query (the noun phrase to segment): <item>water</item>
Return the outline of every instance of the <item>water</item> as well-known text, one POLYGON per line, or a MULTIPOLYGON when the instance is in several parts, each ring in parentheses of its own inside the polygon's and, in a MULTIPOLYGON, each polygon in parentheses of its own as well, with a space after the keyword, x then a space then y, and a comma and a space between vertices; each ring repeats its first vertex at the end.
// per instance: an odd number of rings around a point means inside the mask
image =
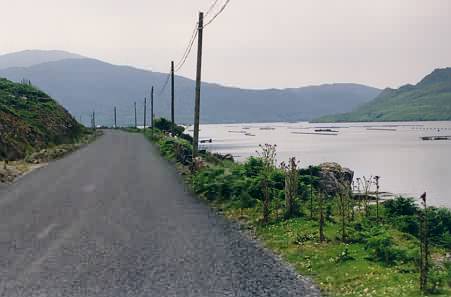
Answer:
POLYGON ((202 144, 201 146, 215 152, 232 154, 237 161, 242 161, 252 155, 256 155, 257 145, 266 143, 277 144, 278 162, 287 161, 289 157, 294 156, 299 160, 302 167, 319 164, 323 162, 336 162, 355 171, 355 177, 381 175, 381 190, 393 193, 416 197, 427 191, 430 205, 451 207, 451 140, 424 141, 419 137, 428 136, 451 136, 451 122, 404 122, 402 123, 350 123, 328 124, 290 123, 234 124, 217 124, 201 125, 200 140, 212 139, 212 144, 202 144), (312 133, 321 128, 338 132, 322 132, 335 135, 316 135, 300 133, 312 133))

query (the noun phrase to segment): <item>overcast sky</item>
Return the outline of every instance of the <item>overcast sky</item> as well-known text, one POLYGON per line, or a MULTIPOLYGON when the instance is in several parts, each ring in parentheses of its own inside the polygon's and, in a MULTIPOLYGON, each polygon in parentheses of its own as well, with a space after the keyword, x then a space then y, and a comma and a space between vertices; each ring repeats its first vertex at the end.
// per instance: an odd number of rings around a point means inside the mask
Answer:
MULTIPOLYGON (((203 77, 206 81, 248 88, 294 87, 335 82, 356 82, 378 87, 397 87, 406 83, 415 83, 435 68, 451 66, 451 0, 231 0, 230 5, 219 18, 206 29, 204 37, 204 70, 203 77)), ((196 21, 199 10, 206 10, 214 0, 24 0, 18 1, 0 0, 0 54, 27 49, 61 49, 100 59, 116 64, 125 64, 167 73, 171 59, 178 60, 182 55, 196 21)), ((180 74, 191 78, 195 78, 195 50, 180 74)))

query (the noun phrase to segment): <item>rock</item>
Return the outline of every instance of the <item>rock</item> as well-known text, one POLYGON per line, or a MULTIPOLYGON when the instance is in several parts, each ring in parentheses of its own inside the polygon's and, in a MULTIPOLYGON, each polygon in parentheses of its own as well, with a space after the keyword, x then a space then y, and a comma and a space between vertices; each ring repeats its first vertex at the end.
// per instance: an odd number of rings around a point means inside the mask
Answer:
POLYGON ((328 195, 334 197, 340 192, 346 192, 350 191, 354 175, 353 171, 340 165, 336 163, 330 162, 332 163, 323 163, 319 165, 320 170, 319 173, 319 183, 322 190, 328 195))
POLYGON ((21 173, 20 171, 13 167, 9 166, 8 165, 5 169, 3 166, 0 169, 0 182, 3 183, 9 183, 14 181, 14 179, 18 177, 21 173))
POLYGON ((234 159, 233 156, 230 154, 226 154, 214 153, 213 156, 220 160, 225 160, 232 161, 233 163, 234 159))

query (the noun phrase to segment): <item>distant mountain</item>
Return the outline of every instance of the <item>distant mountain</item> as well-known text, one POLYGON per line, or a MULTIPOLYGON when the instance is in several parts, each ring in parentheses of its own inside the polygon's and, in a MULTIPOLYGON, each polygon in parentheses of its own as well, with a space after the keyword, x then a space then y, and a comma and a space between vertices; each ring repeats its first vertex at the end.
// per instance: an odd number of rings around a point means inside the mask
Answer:
POLYGON ((72 59, 83 58, 82 56, 75 54, 63 51, 55 50, 25 50, 23 51, 1 55, 0 56, 0 69, 3 69, 13 67, 27 67, 43 63, 62 60, 67 59, 72 59))
POLYGON ((50 144, 58 144, 72 141, 79 136, 83 130, 82 126, 62 107, 46 94, 30 85, 14 83, 5 79, 0 79, 0 160, 5 159, 12 159, 23 158, 27 152, 33 151, 47 146, 50 144))
POLYGON ((412 121, 435 120, 451 120, 451 68, 446 68, 434 70, 416 85, 405 85, 396 90, 392 89, 386 89, 376 98, 351 112, 347 113, 321 117, 314 121, 323 122, 343 122, 366 121, 412 121))
MULTIPOLYGON (((118 125, 128 125, 134 122, 133 115, 133 102, 137 101, 139 117, 138 122, 142 123, 143 96, 149 97, 149 91, 152 85, 156 86, 155 97, 155 112, 157 116, 169 117, 170 103, 169 84, 160 95, 160 91, 166 80, 167 74, 142 70, 127 66, 118 66, 91 59, 68 59, 26 67, 18 67, 0 70, 0 76, 16 81, 26 78, 58 100, 64 106, 78 119, 82 115, 82 123, 89 124, 89 112, 95 110, 98 124, 112 125, 113 117, 113 105, 118 107, 118 125)), ((324 115, 337 112, 347 112, 377 96, 381 90, 363 85, 351 84, 334 84, 281 90, 277 89, 259 90, 242 89, 222 86, 217 84, 203 83, 201 105, 201 122, 206 123, 292 121, 308 120, 324 115)), ((176 122, 181 123, 189 123, 193 122, 194 98, 194 81, 177 75, 175 82, 176 86, 176 122)))

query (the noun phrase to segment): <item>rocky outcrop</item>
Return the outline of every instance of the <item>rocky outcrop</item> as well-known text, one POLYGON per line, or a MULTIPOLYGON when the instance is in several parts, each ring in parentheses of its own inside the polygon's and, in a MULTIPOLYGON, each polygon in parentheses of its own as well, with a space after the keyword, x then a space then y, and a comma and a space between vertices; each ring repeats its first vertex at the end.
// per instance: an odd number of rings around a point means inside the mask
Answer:
POLYGON ((340 165, 336 163, 324 163, 319 165, 319 182, 321 190, 325 192, 329 196, 333 197, 342 192, 346 193, 350 191, 354 175, 353 171, 340 165))

